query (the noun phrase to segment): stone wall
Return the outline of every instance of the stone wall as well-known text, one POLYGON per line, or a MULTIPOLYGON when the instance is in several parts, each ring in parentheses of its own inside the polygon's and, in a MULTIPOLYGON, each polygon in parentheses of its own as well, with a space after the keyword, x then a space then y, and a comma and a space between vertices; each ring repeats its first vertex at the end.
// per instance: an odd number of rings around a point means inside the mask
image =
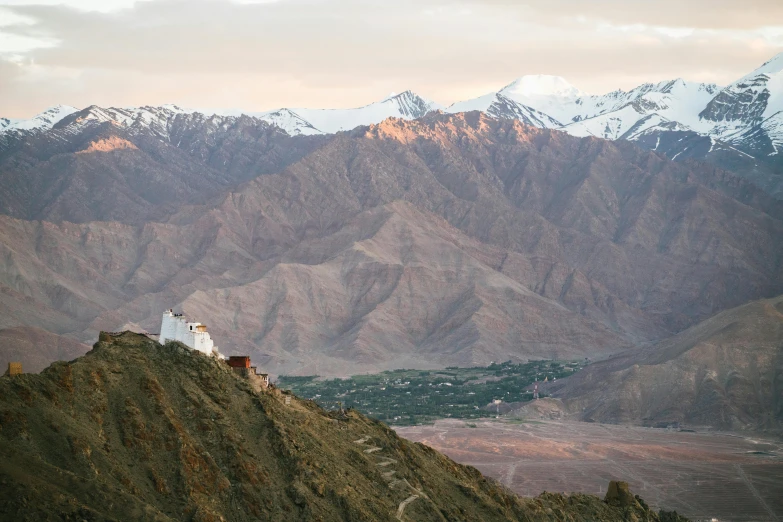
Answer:
POLYGON ((268 388, 268 374, 258 374, 255 367, 248 368, 238 367, 232 367, 232 370, 237 374, 248 380, 252 387, 257 392, 268 388))

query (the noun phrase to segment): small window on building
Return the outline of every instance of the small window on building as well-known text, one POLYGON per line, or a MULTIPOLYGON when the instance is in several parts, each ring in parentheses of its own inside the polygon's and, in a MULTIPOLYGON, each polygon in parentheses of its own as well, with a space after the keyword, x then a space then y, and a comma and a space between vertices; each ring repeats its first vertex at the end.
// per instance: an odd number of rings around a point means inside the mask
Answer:
POLYGON ((193 329, 193 328, 191 325, 190 328, 191 332, 193 329))

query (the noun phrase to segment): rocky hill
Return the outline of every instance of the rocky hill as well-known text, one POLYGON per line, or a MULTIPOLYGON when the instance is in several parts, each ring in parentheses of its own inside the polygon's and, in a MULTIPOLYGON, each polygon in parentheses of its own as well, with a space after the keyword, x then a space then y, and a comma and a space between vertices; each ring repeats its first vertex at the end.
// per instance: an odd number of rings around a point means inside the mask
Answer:
MULTIPOLYGON (((754 302, 719 314, 667 340, 645 348, 634 350, 589 366, 574 376, 559 381, 547 388, 563 401, 566 410, 582 420, 616 423, 631 423, 658 426, 676 425, 703 426, 737 430, 760 430, 783 434, 783 295, 776 298, 754 302)), ((559 409, 554 403, 549 409, 559 409)))
MULTIPOLYGON (((173 307, 207 323, 224 351, 250 353, 273 372, 337 375, 393 368, 485 365, 494 360, 603 356, 674 334, 718 312, 751 300, 783 293, 783 204, 733 174, 702 164, 678 164, 628 143, 576 137, 474 113, 450 115, 434 113, 416 121, 391 120, 330 138, 278 136, 261 121, 193 122, 178 114, 155 135, 137 125, 123 126, 72 115, 53 127, 50 146, 83 143, 50 158, 90 169, 54 170, 38 181, 79 189, 59 190, 45 221, 0 216, 0 327, 32 326, 87 342, 101 330, 136 328, 157 332, 161 311, 173 307), (114 188, 144 182, 149 157, 167 164, 169 156, 178 160, 196 188, 206 167, 230 178, 219 188, 204 189, 209 201, 170 197, 147 214, 147 204, 126 203, 114 188), (107 221, 68 222, 57 209, 88 209, 107 221), (192 140, 166 139, 185 123, 195 126, 192 140), (82 194, 95 194, 108 208, 98 211, 82 194), (261 158, 283 158, 266 164, 274 173, 255 167, 261 158), (64 127, 77 133, 66 141, 57 138, 64 127), (107 164, 128 166, 107 177, 107 164), (303 146, 298 139, 321 139, 303 146), (104 147, 126 141, 134 146, 104 147)), ((8 175, 22 185, 35 178, 22 169, 33 140, 3 154, 8 175)))
POLYGON ((113 336, 106 333, 87 355, 72 362, 58 362, 37 375, 0 377, 0 519, 17 521, 74 520, 231 521, 258 520, 395 520, 470 521, 681 520, 672 515, 651 513, 640 499, 617 487, 606 503, 594 496, 544 494, 534 499, 518 498, 471 467, 459 465, 428 447, 402 439, 384 425, 355 413, 330 412, 274 389, 257 393, 221 361, 195 353, 176 343, 162 346, 144 336, 129 333, 113 336))

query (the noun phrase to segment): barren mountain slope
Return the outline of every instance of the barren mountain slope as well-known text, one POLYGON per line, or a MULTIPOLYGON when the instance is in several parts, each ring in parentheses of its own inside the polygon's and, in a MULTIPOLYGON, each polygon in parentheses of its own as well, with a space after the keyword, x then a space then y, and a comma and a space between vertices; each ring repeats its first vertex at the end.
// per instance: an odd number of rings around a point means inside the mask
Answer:
POLYGON ((439 214, 457 228, 483 242, 533 257, 550 266, 530 288, 580 311, 596 304, 609 314, 611 305, 602 302, 588 289, 591 282, 608 289, 614 300, 647 313, 650 323, 676 331, 719 310, 781 289, 783 246, 781 203, 760 204, 756 188, 712 168, 679 165, 625 143, 574 138, 559 132, 531 128, 512 121, 501 122, 473 113, 464 115, 434 115, 412 122, 391 120, 350 137, 342 136, 277 175, 255 179, 211 213, 217 219, 230 220, 230 226, 256 235, 255 244, 260 252, 336 229, 341 222, 363 210, 398 199, 410 201, 418 208, 439 214), (572 284, 577 271, 588 276, 587 288, 572 284), (746 206, 728 195, 745 198, 746 206), (238 221, 252 215, 250 223, 238 221))
MULTIPOLYGON (((485 364, 492 360, 546 356, 574 357, 614 352, 630 344, 626 338, 640 333, 615 331, 601 322, 603 312, 591 306, 583 316, 528 289, 540 267, 525 256, 489 246, 465 236, 438 217, 419 211, 409 203, 398 202, 363 212, 326 237, 302 241, 284 255, 264 262, 253 258, 223 225, 206 226, 202 221, 180 226, 150 223, 140 236, 128 224, 45 224, 31 228, 29 221, 7 220, 5 230, 15 234, 7 240, 18 248, 6 251, 6 275, 12 282, 24 280, 24 289, 48 306, 41 316, 58 305, 85 313, 89 304, 108 308, 95 319, 84 316, 82 339, 97 336, 97 329, 146 326, 149 331, 158 331, 161 309, 178 301, 191 317, 209 318, 210 329, 224 351, 252 352, 267 370, 345 374, 407 364, 430 367, 446 364, 485 364), (189 240, 210 245, 205 251, 189 248, 189 240), (139 296, 122 303, 122 294, 139 296), (503 272, 496 269, 505 261, 503 272)), ((617 307, 617 313, 630 325, 644 322, 636 311, 617 307)), ((13 317, 9 311, 6 322, 30 320, 28 316, 13 317)), ((4 304, 9 310, 15 305, 11 299, 4 304)), ((596 285, 594 292, 607 292, 596 285)))
POLYGON ((164 347, 145 337, 128 333, 118 336, 103 335, 90 353, 71 363, 56 363, 39 375, 0 377, 0 480, 4 493, 0 498, 0 520, 191 520, 195 521, 294 520, 458 520, 485 521, 660 520, 634 498, 626 498, 628 507, 613 507, 590 495, 543 495, 535 499, 520 499, 470 467, 459 465, 431 449, 402 439, 384 425, 353 412, 341 416, 275 390, 256 392, 222 362, 191 351, 174 342, 164 347))
POLYGON ((38 220, 82 222, 109 220, 138 224, 164 218, 186 203, 204 203, 243 182, 259 175, 278 171, 328 141, 330 137, 293 137, 261 120, 245 116, 225 117, 175 113, 161 108, 151 108, 132 119, 122 111, 90 107, 64 118, 51 129, 25 133, 0 134, 0 212, 15 217, 38 220))
MULTIPOLYGON (((297 368, 326 374, 399 365, 476 364, 513 357, 564 357, 612 353, 640 342, 663 338, 723 309, 783 291, 783 207, 746 182, 709 166, 675 163, 626 143, 579 138, 473 114, 435 114, 416 121, 392 120, 333 138, 277 174, 259 176, 210 205, 182 206, 166 221, 133 225, 114 222, 66 223, 35 222, 1 217, 0 299, 5 327, 29 324, 90 341, 99 329, 114 330, 135 325, 157 332, 161 311, 173 306, 208 323, 223 351, 251 352, 272 370, 297 368)), ((112 158, 125 150, 90 152, 112 158)))
MULTIPOLYGON (((528 257, 487 246, 465 236, 437 217, 419 211, 408 203, 396 202, 361 213, 328 238, 303 241, 258 280, 240 286, 193 292, 183 302, 183 309, 194 316, 206 317, 237 347, 264 353, 266 366, 273 365, 276 371, 338 375, 381 369, 487 364, 494 360, 546 357, 580 358, 590 354, 616 352, 637 332, 617 331, 602 322, 604 313, 593 305, 583 316, 531 290, 537 269, 528 257), (506 261, 507 270, 497 270, 506 261)), ((630 323, 643 321, 635 311, 618 306, 618 313, 630 323)), ((595 285, 596 295, 607 291, 595 285)))
POLYGON ((586 420, 639 423, 650 425, 677 423, 712 426, 727 429, 759 429, 780 432, 783 425, 783 296, 754 302, 719 314, 659 344, 617 356, 609 360, 591 365, 572 377, 559 381, 555 395, 564 399, 567 408, 586 420))

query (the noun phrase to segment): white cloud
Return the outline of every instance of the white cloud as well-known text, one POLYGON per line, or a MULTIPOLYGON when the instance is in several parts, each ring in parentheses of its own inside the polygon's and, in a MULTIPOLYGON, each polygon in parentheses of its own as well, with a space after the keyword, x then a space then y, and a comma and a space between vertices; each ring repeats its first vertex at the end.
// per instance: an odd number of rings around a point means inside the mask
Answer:
POLYGON ((38 5, 59 6, 63 6, 85 11, 109 12, 133 7, 137 0, 0 0, 0 6, 34 6, 38 5))
POLYGON ((774 45, 783 46, 783 26, 766 26, 768 27, 763 27, 759 30, 759 34, 767 41, 774 45))
MULTIPOLYGON (((35 6, 39 5, 54 6, 62 6, 72 8, 83 11, 90 11, 107 13, 131 8, 138 2, 155 0, 0 0, 0 6, 35 6)), ((240 4, 262 4, 275 3, 284 0, 220 0, 222 1, 240 4)))
POLYGON ((36 49, 55 47, 60 42, 56 39, 34 34, 21 34, 13 28, 26 28, 29 30, 30 26, 34 26, 36 22, 34 18, 16 13, 9 9, 0 7, 0 56, 4 56, 6 60, 12 61, 18 63, 24 60, 23 56, 24 54, 36 49))
POLYGON ((742 18, 727 8, 721 19, 708 5, 729 0, 692 0, 712 16, 712 27, 701 17, 650 10, 648 4, 615 0, 591 0, 590 9, 580 0, 436 0, 157 0, 108 2, 104 0, 0 0, 0 62, 13 60, 19 67, 0 67, 0 116, 25 116, 60 102, 80 107, 93 103, 123 106, 173 102, 189 106, 239 106, 252 111, 286 106, 343 107, 377 101, 389 92, 410 89, 443 104, 493 91, 524 74, 560 74, 582 90, 599 93, 677 77, 728 84, 783 50, 783 28, 767 25, 783 7, 766 6, 765 17, 745 8, 742 18))
POLYGON ((669 27, 657 26, 653 28, 653 30, 665 36, 672 38, 685 38, 693 35, 696 29, 691 27, 669 27))
POLYGON ((10 54, 14 56, 15 61, 21 61, 20 53, 25 53, 37 49, 54 47, 58 44, 57 40, 51 39, 34 38, 0 31, 0 55, 5 54, 10 54))
POLYGON ((0 27, 18 25, 31 25, 35 24, 34 18, 27 16, 23 16, 16 13, 9 9, 0 7, 0 27))

